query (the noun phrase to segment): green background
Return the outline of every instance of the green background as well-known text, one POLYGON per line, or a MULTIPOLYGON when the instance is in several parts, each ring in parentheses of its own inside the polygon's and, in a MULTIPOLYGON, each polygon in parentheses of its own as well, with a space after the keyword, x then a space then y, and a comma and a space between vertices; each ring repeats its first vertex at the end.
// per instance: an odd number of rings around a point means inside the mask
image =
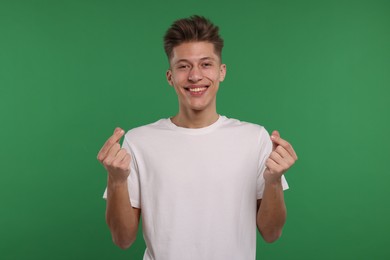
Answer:
POLYGON ((154 1, 34 1, 0 0, 0 56, 1 170, 0 259, 142 259, 144 244, 141 232, 134 246, 125 252, 113 245, 104 217, 105 203, 102 196, 106 183, 106 172, 96 159, 97 152, 116 126, 128 129, 174 115, 177 110, 176 95, 165 79, 167 61, 162 46, 162 36, 173 20, 195 14, 205 15, 220 26, 225 45, 223 58, 228 70, 226 79, 219 90, 218 113, 263 125, 270 131, 277 128, 283 137, 292 143, 299 156, 297 163, 286 175, 291 189, 285 193, 288 210, 288 218, 282 238, 273 244, 266 244, 258 237, 257 259, 389 259, 389 193, 390 31, 390 2, 377 0, 355 1, 277 1, 154 1))

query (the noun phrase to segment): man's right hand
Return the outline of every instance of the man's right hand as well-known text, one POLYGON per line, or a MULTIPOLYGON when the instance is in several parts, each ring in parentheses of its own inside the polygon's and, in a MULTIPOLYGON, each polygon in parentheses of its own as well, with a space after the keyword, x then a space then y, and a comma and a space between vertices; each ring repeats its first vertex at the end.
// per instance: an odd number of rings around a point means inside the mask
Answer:
POLYGON ((130 173, 130 164, 131 158, 129 153, 125 149, 121 148, 119 142, 121 138, 125 132, 120 128, 116 128, 113 134, 105 143, 99 152, 97 158, 103 165, 107 171, 109 176, 110 181, 114 183, 122 183, 126 181, 130 173))

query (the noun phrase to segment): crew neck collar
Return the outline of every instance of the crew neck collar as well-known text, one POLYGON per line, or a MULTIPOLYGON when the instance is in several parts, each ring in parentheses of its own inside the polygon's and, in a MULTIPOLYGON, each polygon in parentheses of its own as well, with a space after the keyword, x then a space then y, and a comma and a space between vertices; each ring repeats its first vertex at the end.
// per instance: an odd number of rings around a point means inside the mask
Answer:
POLYGON ((172 122, 171 118, 167 118, 166 121, 167 124, 169 128, 178 132, 180 132, 188 134, 192 134, 196 135, 197 134, 201 134, 208 133, 212 131, 220 125, 226 118, 225 116, 219 115, 218 120, 213 123, 210 125, 204 127, 198 128, 189 128, 181 127, 176 125, 172 122))

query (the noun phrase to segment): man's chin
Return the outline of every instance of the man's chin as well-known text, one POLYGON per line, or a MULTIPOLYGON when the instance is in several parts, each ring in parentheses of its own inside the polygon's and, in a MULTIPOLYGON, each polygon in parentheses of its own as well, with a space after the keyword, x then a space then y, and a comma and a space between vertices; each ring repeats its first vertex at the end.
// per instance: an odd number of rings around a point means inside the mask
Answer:
POLYGON ((209 110, 210 106, 210 104, 195 104, 191 105, 190 109, 196 112, 203 112, 209 110))

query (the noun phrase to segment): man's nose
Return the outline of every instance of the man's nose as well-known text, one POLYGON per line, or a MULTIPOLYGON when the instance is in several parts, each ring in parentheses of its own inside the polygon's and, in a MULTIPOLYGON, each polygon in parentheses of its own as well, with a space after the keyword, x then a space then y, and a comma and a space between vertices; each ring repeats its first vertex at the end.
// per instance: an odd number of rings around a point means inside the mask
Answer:
POLYGON ((193 66, 195 67, 192 67, 190 71, 188 76, 188 80, 192 82, 196 82, 200 81, 203 77, 202 72, 197 66, 193 66))

